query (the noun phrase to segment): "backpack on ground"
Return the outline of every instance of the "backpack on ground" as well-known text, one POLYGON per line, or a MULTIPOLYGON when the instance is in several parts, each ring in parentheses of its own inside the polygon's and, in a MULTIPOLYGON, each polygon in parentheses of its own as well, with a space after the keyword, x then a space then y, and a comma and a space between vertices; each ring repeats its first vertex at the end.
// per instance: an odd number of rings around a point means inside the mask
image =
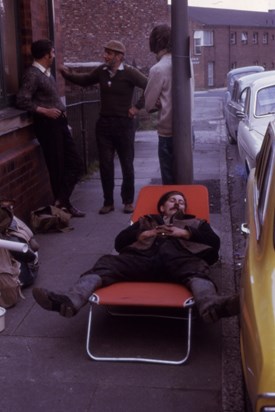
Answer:
POLYGON ((34 281, 37 275, 38 267, 38 245, 33 236, 33 232, 28 227, 25 223, 13 215, 11 211, 0 206, 0 239, 18 242, 22 242, 28 244, 28 249, 27 253, 11 251, 6 248, 0 247, 0 307, 9 308, 17 304, 22 297, 21 288, 31 285, 34 281), (6 219, 8 215, 10 219, 6 219))

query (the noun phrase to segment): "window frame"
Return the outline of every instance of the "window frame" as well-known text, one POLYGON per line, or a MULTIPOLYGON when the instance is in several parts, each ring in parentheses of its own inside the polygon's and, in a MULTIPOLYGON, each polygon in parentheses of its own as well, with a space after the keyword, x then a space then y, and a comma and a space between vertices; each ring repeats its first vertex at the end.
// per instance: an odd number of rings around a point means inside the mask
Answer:
POLYGON ((248 44, 248 32, 244 32, 244 30, 241 34, 241 44, 246 45, 248 44))
POLYGON ((237 36, 236 32, 230 32, 230 45, 236 45, 237 43, 237 36))
MULTIPOLYGON (((4 75, 5 71, 5 64, 7 64, 5 57, 5 50, 3 42, 5 27, 4 22, 1 16, 1 6, 5 0, 0 0, 0 109, 2 109, 12 105, 14 106, 17 89, 10 91, 7 88, 7 80, 4 75)), ((18 32, 19 22, 19 16, 20 6, 18 0, 13 0, 12 8, 13 6, 13 15, 14 19, 13 23, 13 28, 14 45, 11 47, 14 47, 14 59, 16 62, 16 67, 17 73, 13 79, 19 87, 19 81, 21 70, 21 63, 19 49, 20 51, 20 33, 18 32)), ((12 0, 6 0, 9 6, 11 1, 12 0)), ((10 9, 8 9, 7 14, 9 13, 10 9)))

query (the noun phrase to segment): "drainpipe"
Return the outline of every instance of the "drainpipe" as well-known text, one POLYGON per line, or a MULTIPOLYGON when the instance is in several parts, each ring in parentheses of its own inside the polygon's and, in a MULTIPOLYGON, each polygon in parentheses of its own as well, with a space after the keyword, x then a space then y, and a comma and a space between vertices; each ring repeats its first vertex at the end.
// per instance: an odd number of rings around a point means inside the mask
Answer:
MULTIPOLYGON (((55 23, 55 9, 54 0, 48 0, 48 16, 49 34, 49 38, 53 43, 54 45, 55 41, 55 29, 54 31, 55 23)), ((51 70, 54 76, 55 78, 56 76, 56 66, 55 59, 54 59, 51 70)))
POLYGON ((190 39, 189 35, 188 6, 187 0, 172 0, 171 10, 172 48, 172 70, 173 88, 172 92, 173 110, 173 145, 175 164, 176 184, 193 184, 193 165, 192 142, 192 115, 191 92, 191 76, 190 39))

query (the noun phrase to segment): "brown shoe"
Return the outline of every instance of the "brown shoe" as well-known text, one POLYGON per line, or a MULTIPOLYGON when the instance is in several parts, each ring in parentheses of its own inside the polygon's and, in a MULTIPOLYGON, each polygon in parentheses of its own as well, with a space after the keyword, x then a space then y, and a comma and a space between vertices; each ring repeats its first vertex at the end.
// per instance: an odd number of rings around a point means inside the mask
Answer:
POLYGON ((79 217, 84 217, 86 216, 85 212, 81 211, 78 209, 72 206, 68 206, 70 207, 67 207, 68 212, 70 213, 72 217, 76 217, 81 218, 79 217))
POLYGON ((57 294, 46 289, 42 288, 33 288, 32 293, 35 300, 42 308, 46 310, 59 312, 63 316, 69 318, 77 314, 77 310, 68 296, 61 294, 57 294))
POLYGON ((124 213, 129 214, 134 212, 134 208, 132 204, 125 204, 124 207, 123 213, 124 211, 124 213))
POLYGON ((219 317, 228 317, 235 316, 239 315, 240 311, 240 299, 239 295, 232 295, 234 296, 229 296, 221 306, 216 310, 219 317))
POLYGON ((99 211, 99 214, 107 214, 111 212, 112 211, 114 211, 114 205, 105 205, 107 206, 103 206, 99 211))

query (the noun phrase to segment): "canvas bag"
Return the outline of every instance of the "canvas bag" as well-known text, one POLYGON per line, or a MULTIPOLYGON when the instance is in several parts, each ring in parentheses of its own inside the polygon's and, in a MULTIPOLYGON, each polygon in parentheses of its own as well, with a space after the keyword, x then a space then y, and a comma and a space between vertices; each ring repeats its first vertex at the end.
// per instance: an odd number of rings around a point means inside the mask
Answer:
POLYGON ((30 262, 26 262, 22 259, 18 258, 18 261, 21 263, 20 268, 20 272, 19 277, 21 288, 27 287, 33 284, 38 274, 39 265, 39 261, 38 252, 39 246, 35 239, 34 240, 34 235, 30 228, 22 221, 18 218, 14 216, 13 221, 9 229, 7 230, 7 234, 17 238, 18 240, 28 244, 30 249, 34 252, 34 259, 30 262))
POLYGON ((60 232, 68 231, 73 229, 69 225, 69 223, 71 216, 70 214, 61 209, 51 205, 39 208, 31 212, 30 220, 30 224, 32 229, 35 233, 60 232))
MULTIPOLYGON (((19 275, 20 273, 20 263, 14 259, 8 250, 0 247, 0 306, 7 308, 14 306, 19 300, 21 295, 19 275)), ((5 235, 13 219, 13 214, 10 208, 0 204, 0 236, 5 235)))
POLYGON ((17 304, 21 297, 23 297, 21 292, 19 276, 20 272, 20 263, 13 258, 7 249, 0 248, 0 260, 1 264, 0 283, 0 306, 7 308, 11 307, 17 304))

